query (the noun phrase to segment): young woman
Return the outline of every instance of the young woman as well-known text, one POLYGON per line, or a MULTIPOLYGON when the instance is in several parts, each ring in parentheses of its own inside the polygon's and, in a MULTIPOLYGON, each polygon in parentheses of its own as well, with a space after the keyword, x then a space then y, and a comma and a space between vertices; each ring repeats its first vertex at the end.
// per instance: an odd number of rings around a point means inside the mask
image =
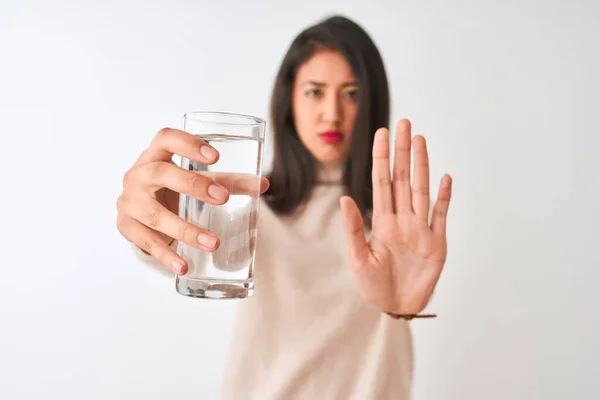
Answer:
MULTIPOLYGON (((274 161, 272 171, 263 185, 263 199, 259 214, 254 296, 241 301, 222 397, 228 399, 404 399, 410 396, 413 362, 411 335, 407 321, 426 307, 444 266, 447 252, 446 220, 451 194, 451 177, 443 176, 435 203, 430 207, 428 156, 424 137, 412 134, 409 120, 397 122, 393 165, 390 169, 388 82, 380 54, 367 33, 355 23, 343 17, 331 17, 305 30, 293 41, 276 78, 271 104, 271 128, 274 133, 274 161), (411 184, 411 156, 414 160, 414 178, 411 184)), ((182 241, 206 251, 213 251, 220 245, 217 237, 178 218, 176 209, 179 191, 213 204, 224 204, 229 194, 207 178, 196 179, 194 188, 187 186, 191 174, 170 162, 173 153, 209 164, 216 162, 219 154, 199 138, 174 129, 162 129, 125 177, 123 192, 118 201, 118 227, 123 236, 145 252, 139 255, 151 265, 159 265, 172 273, 185 273, 188 267, 169 244, 182 241)))

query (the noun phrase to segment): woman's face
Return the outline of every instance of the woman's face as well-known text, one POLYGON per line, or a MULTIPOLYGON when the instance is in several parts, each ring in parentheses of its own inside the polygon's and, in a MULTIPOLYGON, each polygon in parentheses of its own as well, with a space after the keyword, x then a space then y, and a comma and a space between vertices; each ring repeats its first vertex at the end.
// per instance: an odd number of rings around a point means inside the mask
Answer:
POLYGON ((348 152, 357 110, 358 84, 349 64, 340 52, 332 50, 319 50, 300 67, 295 78, 292 100, 292 106, 296 130, 302 143, 317 160, 324 164, 335 164, 344 160, 348 152))

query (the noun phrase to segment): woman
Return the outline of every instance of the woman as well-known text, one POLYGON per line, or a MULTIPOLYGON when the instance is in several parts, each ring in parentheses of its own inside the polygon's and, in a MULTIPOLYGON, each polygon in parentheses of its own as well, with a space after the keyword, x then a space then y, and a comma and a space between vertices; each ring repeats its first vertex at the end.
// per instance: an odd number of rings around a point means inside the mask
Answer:
MULTIPOLYGON (((240 302, 230 362, 226 372, 223 397, 227 399, 404 399, 410 396, 413 363, 411 335, 407 321, 426 307, 446 260, 446 219, 451 193, 451 178, 444 175, 430 216, 428 154, 423 136, 411 137, 411 124, 405 120, 397 122, 393 170, 390 169, 388 85, 383 63, 375 44, 357 24, 343 17, 331 17, 305 30, 293 41, 276 78, 271 108, 275 147, 273 169, 263 187, 263 200, 259 214, 254 296, 240 302), (414 181, 411 186, 411 148, 414 155, 414 181)), ((186 273, 186 265, 169 244, 181 240, 210 252, 220 245, 217 237, 197 227, 187 225, 176 216, 178 192, 183 191, 191 173, 169 163, 173 153, 213 164, 219 155, 198 138, 177 130, 163 129, 126 175, 123 193, 119 200, 119 229, 123 236, 150 255, 143 258, 151 265, 159 265, 176 273, 186 273)), ((227 196, 207 179, 198 182, 193 197, 216 204, 225 204, 227 196)))

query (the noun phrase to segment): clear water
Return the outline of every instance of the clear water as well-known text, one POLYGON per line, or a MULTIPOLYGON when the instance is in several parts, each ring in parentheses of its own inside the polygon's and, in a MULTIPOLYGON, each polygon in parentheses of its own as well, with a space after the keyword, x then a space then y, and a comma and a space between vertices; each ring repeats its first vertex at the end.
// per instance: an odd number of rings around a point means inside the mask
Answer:
POLYGON ((257 216, 260 192, 260 181, 258 177, 260 172, 263 142, 255 138, 214 134, 201 136, 220 152, 219 161, 213 165, 206 165, 187 160, 181 166, 190 170, 198 171, 208 176, 229 190, 231 196, 225 205, 212 205, 182 194, 180 198, 180 217, 196 225, 215 233, 220 239, 220 247, 214 252, 206 252, 180 242, 178 246, 178 253, 188 262, 188 272, 178 279, 213 281, 221 283, 232 282, 252 282, 257 216))

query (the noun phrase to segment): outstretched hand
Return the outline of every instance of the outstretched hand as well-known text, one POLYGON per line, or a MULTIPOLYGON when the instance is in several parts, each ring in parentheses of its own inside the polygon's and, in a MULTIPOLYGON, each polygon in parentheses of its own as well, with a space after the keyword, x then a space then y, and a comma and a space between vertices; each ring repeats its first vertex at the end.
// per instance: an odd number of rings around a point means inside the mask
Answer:
POLYGON ((426 307, 441 274, 447 256, 446 221, 451 195, 452 180, 449 175, 443 175, 430 222, 429 163, 425 138, 419 135, 411 139, 411 123, 407 120, 400 120, 397 124, 393 175, 390 171, 390 160, 389 131, 383 127, 376 132, 373 149, 373 213, 371 234, 368 242, 365 237, 362 217, 356 204, 350 197, 345 196, 340 200, 349 251, 349 262, 359 291, 363 298, 384 312, 399 314, 417 314, 426 307), (414 151, 414 182, 411 186, 411 146, 414 151))

